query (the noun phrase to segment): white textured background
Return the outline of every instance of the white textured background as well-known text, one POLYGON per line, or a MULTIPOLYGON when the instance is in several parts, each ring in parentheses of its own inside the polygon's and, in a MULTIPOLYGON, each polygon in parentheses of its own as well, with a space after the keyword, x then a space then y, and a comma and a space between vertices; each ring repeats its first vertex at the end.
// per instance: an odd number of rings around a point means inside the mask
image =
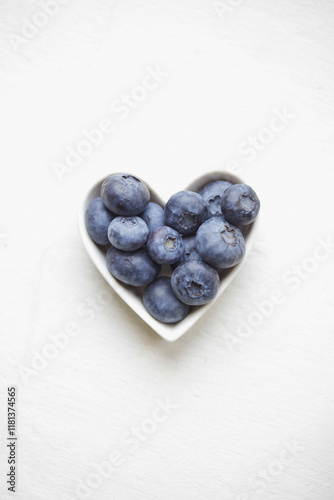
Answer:
POLYGON ((41 9, 35 0, 1 0, 0 98, 1 154, 0 204, 1 412, 1 499, 15 498, 6 492, 5 393, 8 383, 18 385, 18 491, 15 496, 19 500, 65 500, 83 498, 103 500, 332 500, 334 496, 334 360, 333 296, 334 244, 318 253, 319 239, 333 242, 334 150, 334 3, 330 0, 223 0, 225 11, 209 0, 70 0, 34 34, 13 46, 13 40, 41 9), (239 175, 256 189, 262 201, 261 227, 251 255, 233 283, 206 315, 180 340, 170 345, 153 332, 110 290, 84 252, 76 226, 76 207, 84 192, 102 176, 121 169, 141 176, 166 198, 205 172, 229 167, 237 161, 239 175), (54 172, 54 162, 63 162, 67 146, 76 147, 84 129, 91 130, 105 117, 115 118, 115 130, 60 182, 54 172), (158 65, 169 76, 123 121, 109 106, 141 82, 148 68, 158 65), (239 150, 240 144, 262 132, 274 115, 274 109, 287 110, 293 118, 252 160, 239 150), (75 322, 81 330, 63 349, 56 348, 51 336, 64 331, 69 322, 75 322), (123 460, 103 479, 93 464, 101 464, 118 451, 123 460), (150 428, 156 408, 168 398, 173 407, 163 421, 150 428), (271 299, 279 293, 283 303, 272 305, 266 317, 254 314, 261 302, 271 299), (101 297, 111 298, 108 306, 100 304, 101 297), (128 438, 141 428, 140 438, 128 438))

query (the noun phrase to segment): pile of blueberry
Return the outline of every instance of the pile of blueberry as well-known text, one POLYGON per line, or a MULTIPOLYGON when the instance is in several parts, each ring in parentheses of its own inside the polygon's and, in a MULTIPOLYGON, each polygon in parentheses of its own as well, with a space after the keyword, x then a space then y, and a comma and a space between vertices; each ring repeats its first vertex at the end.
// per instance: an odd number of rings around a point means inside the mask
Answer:
POLYGON ((180 191, 171 197, 164 208, 150 200, 150 192, 143 181, 130 174, 118 173, 110 176, 104 180, 101 189, 101 196, 92 200, 86 211, 86 224, 89 235, 99 245, 109 245, 106 258, 108 270, 115 278, 128 285, 136 287, 145 287, 142 297, 144 306, 153 317, 164 323, 175 323, 185 318, 191 306, 203 305, 212 300, 218 292, 221 271, 232 267, 239 263, 245 254, 244 228, 257 217, 260 207, 260 202, 255 192, 250 186, 243 184, 235 184, 225 181, 215 181, 208 184, 198 193, 190 190, 180 191))

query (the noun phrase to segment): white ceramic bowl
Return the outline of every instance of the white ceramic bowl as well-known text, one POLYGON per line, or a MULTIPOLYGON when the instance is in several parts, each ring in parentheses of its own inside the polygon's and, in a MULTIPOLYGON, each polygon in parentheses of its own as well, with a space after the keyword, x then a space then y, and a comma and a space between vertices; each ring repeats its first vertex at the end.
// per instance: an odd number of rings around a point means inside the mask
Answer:
MULTIPOLYGON (((108 270, 106 264, 106 248, 98 246, 90 237, 87 231, 85 220, 85 216, 86 208, 92 200, 100 195, 100 191, 101 185, 105 178, 103 178, 94 185, 84 197, 78 211, 78 221, 80 234, 84 245, 91 259, 101 274, 117 294, 154 330, 162 337, 166 340, 172 342, 178 339, 195 324, 195 323, 210 307, 215 302, 216 302, 240 270, 250 251, 256 227, 258 224, 258 219, 248 226, 243 230, 246 243, 246 252, 242 261, 237 265, 231 269, 220 272, 221 278, 218 292, 214 300, 204 306, 193 307, 187 317, 180 322, 175 324, 165 324, 156 320, 148 313, 143 304, 141 299, 143 288, 137 288, 131 287, 122 283, 113 277, 108 270)), ((225 180, 234 183, 244 183, 241 179, 227 172, 218 172, 220 171, 206 174, 192 182, 186 189, 198 191, 210 182, 217 180, 225 180)), ((163 206, 166 204, 146 182, 151 194, 151 200, 163 206)))

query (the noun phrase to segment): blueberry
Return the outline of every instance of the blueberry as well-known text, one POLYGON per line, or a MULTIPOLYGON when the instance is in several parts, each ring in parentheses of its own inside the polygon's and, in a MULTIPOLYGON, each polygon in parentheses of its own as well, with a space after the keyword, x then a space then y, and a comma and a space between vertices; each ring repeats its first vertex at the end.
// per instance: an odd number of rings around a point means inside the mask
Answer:
POLYGON ((108 236, 108 229, 110 222, 114 219, 115 215, 110 212, 105 206, 102 201, 103 200, 99 197, 92 200, 88 206, 85 213, 85 219, 87 230, 90 236, 97 244, 102 245, 106 245, 109 243, 108 236))
POLYGON ((196 243, 196 237, 197 236, 194 235, 190 236, 181 238, 183 239, 184 249, 183 253, 180 258, 172 267, 175 268, 183 262, 185 261, 192 260, 202 260, 202 259, 197 250, 196 243))
POLYGON ((144 182, 138 178, 130 174, 122 173, 114 174, 104 180, 101 189, 101 195, 103 202, 109 210, 118 215, 129 216, 137 215, 145 210, 150 200, 150 194, 148 189, 144 182))
POLYGON ((207 214, 203 199, 200 194, 186 190, 185 191, 181 191, 173 195, 168 201, 165 207, 165 224, 177 230, 180 234, 188 236, 194 234, 205 219, 207 214))
POLYGON ((260 202, 258 197, 254 190, 250 186, 243 184, 235 184, 226 190, 222 199, 222 212, 226 220, 232 224, 237 225, 246 225, 254 221, 258 214, 260 209, 260 202))
POLYGON ((167 226, 161 226, 152 232, 149 237, 147 243, 147 250, 152 259, 159 264, 174 264, 181 256, 184 249, 182 238, 178 232, 167 226))
POLYGON ((138 249, 143 246, 146 242, 149 232, 147 225, 140 217, 136 216, 134 217, 116 217, 110 224, 108 230, 108 237, 111 244, 118 249, 126 251, 133 251, 138 249))
POLYGON ((210 217, 222 215, 222 211, 221 207, 223 193, 233 184, 227 181, 215 181, 208 184, 200 191, 200 195, 201 195, 205 203, 206 209, 207 207, 208 217, 210 217))
POLYGON ((197 261, 187 261, 183 263, 174 270, 171 279, 172 288, 176 296, 184 303, 190 305, 202 305, 212 300, 217 295, 219 284, 219 277, 218 272, 203 261, 197 261))
POLYGON ((226 221, 223 216, 208 219, 199 229, 196 236, 196 241, 197 249, 204 261, 217 268, 228 268, 233 266, 240 262, 245 253, 245 242, 242 232, 237 228, 226 221))
POLYGON ((175 295, 172 289, 171 283, 171 279, 167 277, 158 278, 147 286, 143 294, 143 303, 148 312, 157 320, 164 323, 175 323, 185 318, 189 311, 189 306, 181 302, 175 295))
POLYGON ((127 252, 111 247, 108 251, 106 256, 107 268, 114 277, 126 284, 134 286, 145 286, 154 280, 158 275, 160 271, 160 266, 153 261, 148 254, 145 248, 142 248, 133 252, 127 252))
POLYGON ((156 229, 164 225, 164 211, 162 207, 156 203, 150 202, 144 212, 139 215, 144 220, 147 225, 149 229, 149 233, 152 233, 156 229))

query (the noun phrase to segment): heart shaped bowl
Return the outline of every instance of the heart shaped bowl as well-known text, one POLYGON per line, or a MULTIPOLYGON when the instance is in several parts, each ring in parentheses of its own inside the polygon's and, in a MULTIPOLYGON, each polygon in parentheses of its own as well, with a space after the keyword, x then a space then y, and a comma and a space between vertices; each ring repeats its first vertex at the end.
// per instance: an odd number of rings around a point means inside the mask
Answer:
MULTIPOLYGON (((221 295, 229 285, 240 270, 243 264, 247 258, 251 248, 256 228, 258 224, 258 219, 242 229, 245 238, 246 246, 246 251, 243 260, 237 265, 232 268, 225 270, 219 272, 221 279, 218 292, 215 298, 208 304, 191 308, 188 316, 178 323, 172 324, 164 324, 154 319, 145 308, 142 302, 142 295, 144 287, 132 287, 124 284, 113 277, 107 268, 106 263, 106 253, 108 248, 99 246, 91 239, 87 231, 85 220, 85 212, 90 202, 95 198, 100 196, 101 185, 105 178, 103 178, 94 185, 84 197, 78 211, 78 222, 80 234, 85 248, 94 264, 104 278, 113 289, 137 314, 144 321, 164 339, 171 342, 175 341, 185 334, 221 295)), ((234 184, 239 183, 244 183, 240 178, 228 172, 218 171, 203 175, 190 184, 186 189, 198 192, 207 184, 214 181, 221 180, 228 181, 234 184)), ((150 186, 146 183, 150 191, 152 201, 165 207, 165 203, 150 186)), ((164 267, 161 274, 167 276, 172 273, 164 267)))

